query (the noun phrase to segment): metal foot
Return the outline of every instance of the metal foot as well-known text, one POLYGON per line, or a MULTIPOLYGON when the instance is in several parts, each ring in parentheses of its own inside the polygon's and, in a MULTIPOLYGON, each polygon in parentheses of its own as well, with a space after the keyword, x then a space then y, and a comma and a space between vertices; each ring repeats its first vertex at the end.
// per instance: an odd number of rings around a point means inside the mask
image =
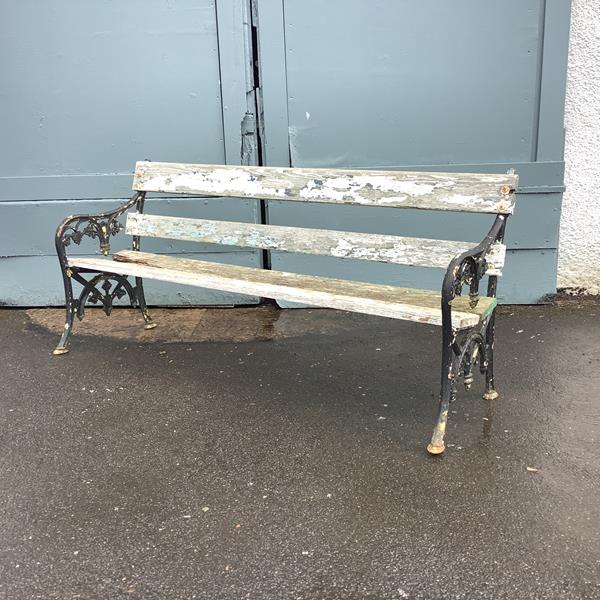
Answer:
POLYGON ((427 449, 428 453, 432 455, 438 455, 442 454, 445 450, 445 445, 442 441, 442 443, 438 445, 434 445, 433 443, 428 444, 427 449))
MULTIPOLYGON (((135 297, 143 318, 145 322, 144 329, 149 330, 154 329, 157 325, 153 320, 148 311, 143 286, 143 282, 142 278, 136 277, 135 297)), ((136 305, 132 301, 132 306, 136 305)))
POLYGON ((441 404, 437 422, 432 435, 431 441, 427 447, 428 453, 435 455, 443 453, 445 449, 444 437, 446 429, 448 414, 449 395, 451 394, 451 386, 444 386, 445 388, 442 392, 441 404))
POLYGON ((66 320, 61 337, 58 344, 51 354, 55 355, 61 355, 69 352, 69 344, 74 322, 75 307, 73 304, 70 282, 69 280, 66 285, 68 285, 68 289, 66 311, 66 320))
POLYGON ((54 355, 60 355, 65 354, 69 352, 69 339, 72 328, 73 322, 65 324, 64 332, 57 346, 52 353, 54 355))
POLYGON ((499 396, 498 392, 497 391, 493 389, 488 389, 490 390, 486 390, 482 396, 483 399, 486 400, 491 401, 496 400, 499 396))

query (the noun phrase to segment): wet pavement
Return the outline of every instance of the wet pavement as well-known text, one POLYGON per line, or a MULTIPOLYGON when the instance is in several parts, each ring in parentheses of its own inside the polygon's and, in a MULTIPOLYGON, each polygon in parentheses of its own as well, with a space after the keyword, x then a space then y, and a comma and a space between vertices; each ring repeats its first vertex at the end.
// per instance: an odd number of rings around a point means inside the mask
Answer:
POLYGON ((434 327, 324 310, 278 311, 273 308, 155 311, 158 329, 143 332, 137 315, 118 309, 110 320, 93 310, 77 328, 70 354, 51 357, 63 320, 60 312, 0 310, 0 599, 277 599, 600 598, 600 303, 572 301, 555 306, 503 308, 498 319, 496 354, 499 401, 483 402, 480 379, 452 405, 445 456, 433 458, 424 451, 434 422, 439 364, 440 330, 434 327))

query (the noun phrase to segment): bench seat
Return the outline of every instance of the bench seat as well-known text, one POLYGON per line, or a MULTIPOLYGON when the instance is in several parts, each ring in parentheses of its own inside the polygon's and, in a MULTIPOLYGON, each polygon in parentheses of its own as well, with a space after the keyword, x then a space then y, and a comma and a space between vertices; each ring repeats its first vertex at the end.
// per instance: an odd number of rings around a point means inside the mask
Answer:
MULTIPOLYGON (((267 270, 136 251, 127 250, 116 253, 112 259, 76 257, 69 258, 69 266, 96 271, 122 274, 251 295, 292 301, 319 306, 438 325, 442 325, 441 295, 437 292, 308 275, 267 270)), ((476 326, 491 313, 496 305, 496 298, 482 296, 474 309, 469 308, 469 298, 459 296, 453 300, 452 324, 455 329, 466 329, 476 326)))

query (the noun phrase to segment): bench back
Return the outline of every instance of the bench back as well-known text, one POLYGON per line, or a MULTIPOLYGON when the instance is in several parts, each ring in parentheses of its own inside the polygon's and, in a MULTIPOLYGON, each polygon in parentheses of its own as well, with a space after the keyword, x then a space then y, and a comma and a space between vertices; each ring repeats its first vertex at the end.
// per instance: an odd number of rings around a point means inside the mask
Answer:
MULTIPOLYGON (((241 197, 276 200, 467 212, 507 215, 513 213, 518 176, 511 174, 479 174, 381 171, 202 165, 141 161, 136 164, 133 189, 137 191, 224 197, 241 197)), ((127 218, 126 232, 132 235, 145 236, 340 257, 417 266, 445 268, 455 256, 473 247, 474 243, 397 236, 186 218, 130 213, 127 218)), ((500 275, 504 263, 505 245, 495 242, 486 257, 488 275, 500 275)))
POLYGON ((257 199, 365 205, 370 206, 500 214, 513 214, 518 177, 513 174, 480 174, 358 170, 206 165, 141 161, 136 164, 133 187, 135 191, 170 193, 205 196, 257 198, 257 199))

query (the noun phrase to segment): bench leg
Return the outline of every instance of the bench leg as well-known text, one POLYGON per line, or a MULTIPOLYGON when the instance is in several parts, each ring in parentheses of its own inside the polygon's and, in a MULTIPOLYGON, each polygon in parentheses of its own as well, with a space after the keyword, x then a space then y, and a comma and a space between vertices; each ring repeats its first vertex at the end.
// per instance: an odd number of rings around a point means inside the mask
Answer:
POLYGON ((73 295, 72 281, 68 273, 64 272, 63 275, 65 294, 65 304, 66 314, 65 323, 62 335, 58 344, 52 353, 55 355, 59 355, 66 354, 69 350, 69 339, 71 335, 73 327, 76 308, 76 304, 73 295))
POLYGON ((499 395, 494 386, 494 356, 493 358, 494 350, 495 320, 495 309, 494 312, 491 316, 486 329, 485 348, 485 371, 486 387, 483 395, 483 399, 488 400, 493 400, 497 399, 499 395))
POLYGON ((433 455, 443 454, 445 447, 444 438, 447 424, 449 407, 450 403, 454 400, 456 392, 456 384, 457 370, 460 366, 453 352, 452 346, 448 346, 444 345, 442 361, 442 377, 438 416, 431 440, 426 450, 433 455))
POLYGON ((155 328, 157 325, 153 320, 148 311, 143 288, 143 280, 139 277, 135 277, 136 285, 136 295, 137 303, 139 307, 145 322, 145 326, 144 329, 149 330, 155 328))
POLYGON ((431 454, 434 455, 442 454, 445 450, 445 446, 444 439, 447 423, 449 407, 451 401, 455 393, 451 382, 447 382, 449 383, 443 386, 440 396, 439 410, 437 422, 430 442, 427 447, 427 451, 431 454))

